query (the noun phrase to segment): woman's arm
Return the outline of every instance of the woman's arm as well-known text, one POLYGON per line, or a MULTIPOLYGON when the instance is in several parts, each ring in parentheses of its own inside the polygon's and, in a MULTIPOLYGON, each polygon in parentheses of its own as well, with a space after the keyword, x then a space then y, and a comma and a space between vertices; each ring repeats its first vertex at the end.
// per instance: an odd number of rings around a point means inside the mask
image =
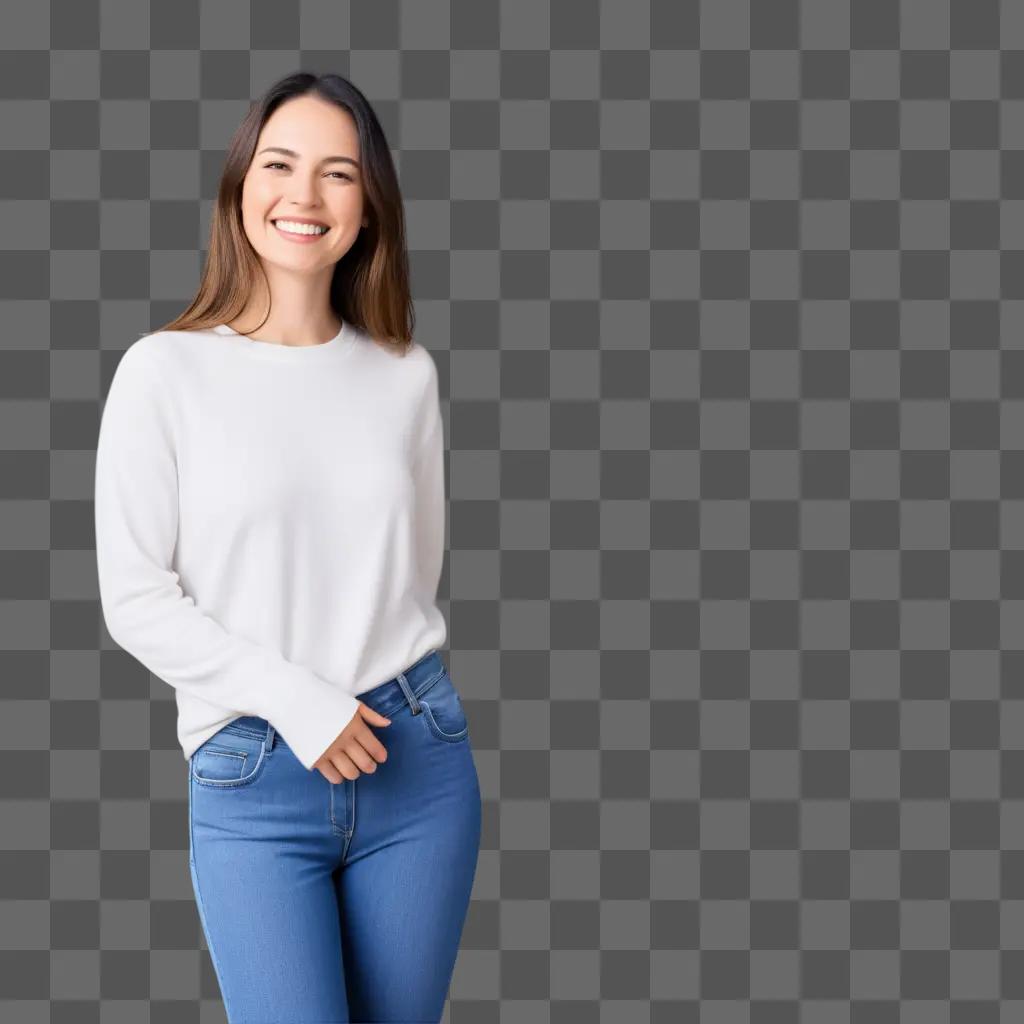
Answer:
POLYGON ((287 660, 275 649, 232 634, 199 608, 179 584, 179 575, 171 567, 178 526, 178 491, 174 413, 167 387, 161 385, 148 351, 140 351, 138 341, 121 357, 108 391, 97 442, 95 481, 95 530, 99 592, 105 625, 114 641, 168 685, 226 709, 264 717, 277 728, 308 770, 357 712, 358 700, 305 668, 287 660))

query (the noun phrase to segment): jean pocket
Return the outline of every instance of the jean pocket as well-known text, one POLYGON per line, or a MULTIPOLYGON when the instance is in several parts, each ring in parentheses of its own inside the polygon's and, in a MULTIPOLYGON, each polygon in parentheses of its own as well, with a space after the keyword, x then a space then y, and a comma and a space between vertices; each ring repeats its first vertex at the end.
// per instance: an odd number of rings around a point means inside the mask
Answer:
POLYGON ((260 777, 269 755, 266 750, 265 740, 230 731, 225 727, 200 746, 193 754, 191 760, 191 779, 199 785, 218 788, 237 788, 251 785, 260 777))
POLYGON ((468 721, 459 695, 447 672, 418 699, 422 710, 422 718, 432 735, 437 739, 448 742, 456 742, 466 739, 468 735, 468 721))

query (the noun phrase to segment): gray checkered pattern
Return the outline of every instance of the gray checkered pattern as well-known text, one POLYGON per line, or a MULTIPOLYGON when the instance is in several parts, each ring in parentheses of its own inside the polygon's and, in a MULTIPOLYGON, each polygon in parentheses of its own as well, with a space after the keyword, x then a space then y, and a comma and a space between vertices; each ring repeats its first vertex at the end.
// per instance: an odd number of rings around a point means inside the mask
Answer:
POLYGON ((1018 0, 523 0, 236 2, 60 0, 0 7, 3 350, 0 354, 0 670, 4 701, 0 724, 0 1018, 12 1024, 224 1021, 188 880, 185 771, 175 739, 173 693, 109 641, 99 618, 91 534, 93 453, 101 399, 121 350, 192 298, 225 144, 252 97, 290 70, 340 70, 371 97, 397 154, 407 208, 420 337, 440 366, 449 446, 450 545, 440 598, 451 627, 449 660, 469 714, 484 798, 484 847, 445 1018, 456 1022, 586 1024, 996 1024, 1024 1018, 1024 308, 1024 5, 1018 0))

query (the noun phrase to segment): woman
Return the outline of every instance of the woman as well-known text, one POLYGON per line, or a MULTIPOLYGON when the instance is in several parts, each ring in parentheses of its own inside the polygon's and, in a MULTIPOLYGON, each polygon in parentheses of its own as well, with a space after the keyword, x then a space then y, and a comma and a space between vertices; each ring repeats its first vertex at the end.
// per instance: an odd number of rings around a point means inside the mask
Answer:
POLYGON ((414 340, 401 197, 387 142, 366 97, 341 76, 298 73, 281 80, 250 111, 230 145, 212 219, 208 262, 191 308, 165 327, 132 343, 118 364, 104 406, 97 448, 95 499, 98 577, 103 615, 111 638, 175 690, 178 738, 189 765, 189 864, 199 912, 230 1023, 440 1020, 475 876, 480 836, 480 792, 462 703, 438 651, 448 632, 435 601, 445 546, 444 445, 437 370, 431 354, 414 340))

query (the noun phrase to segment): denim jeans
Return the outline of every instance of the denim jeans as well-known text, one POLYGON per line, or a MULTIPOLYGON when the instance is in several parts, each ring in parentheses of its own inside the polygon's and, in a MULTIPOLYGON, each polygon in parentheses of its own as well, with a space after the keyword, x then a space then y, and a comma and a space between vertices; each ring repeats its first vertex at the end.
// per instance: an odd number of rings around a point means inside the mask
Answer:
POLYGON ((190 868, 198 911, 230 1024, 336 1024, 340 1022, 440 1022, 476 873, 481 823, 480 790, 463 707, 444 663, 435 649, 390 680, 358 696, 360 700, 392 720, 389 726, 371 726, 387 751, 387 760, 356 779, 332 784, 317 769, 307 770, 270 722, 254 715, 235 719, 200 746, 190 760, 189 806, 190 868))

